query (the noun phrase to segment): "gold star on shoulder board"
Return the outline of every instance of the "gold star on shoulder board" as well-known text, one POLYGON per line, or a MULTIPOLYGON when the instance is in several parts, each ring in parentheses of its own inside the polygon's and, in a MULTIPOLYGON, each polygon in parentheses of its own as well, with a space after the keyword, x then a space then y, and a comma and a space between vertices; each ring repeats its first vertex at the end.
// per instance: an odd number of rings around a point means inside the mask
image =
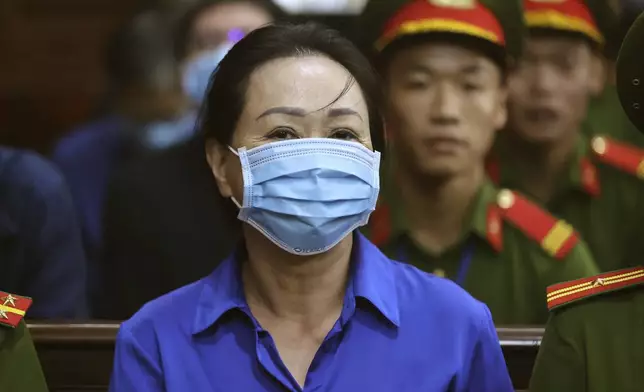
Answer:
POLYGON ((10 294, 9 294, 1 299, 4 301, 3 305, 6 306, 9 304, 14 307, 16 307, 16 303, 15 302, 18 298, 15 297, 10 294))
POLYGON ((0 318, 6 319, 10 319, 9 318, 5 311, 4 310, 0 310, 0 318))

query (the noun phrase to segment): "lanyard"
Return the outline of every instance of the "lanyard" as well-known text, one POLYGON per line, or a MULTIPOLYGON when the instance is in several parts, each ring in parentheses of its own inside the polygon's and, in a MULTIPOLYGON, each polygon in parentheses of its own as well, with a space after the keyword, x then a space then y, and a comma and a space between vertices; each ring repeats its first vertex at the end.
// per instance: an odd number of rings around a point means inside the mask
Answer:
MULTIPOLYGON (((475 248, 474 241, 470 239, 466 243, 462 251, 459 262, 459 266, 456 277, 455 283, 462 287, 464 285, 468 271, 472 261, 475 252, 475 248)), ((401 245, 398 249, 398 261, 405 262, 408 260, 407 253, 405 247, 401 245)))

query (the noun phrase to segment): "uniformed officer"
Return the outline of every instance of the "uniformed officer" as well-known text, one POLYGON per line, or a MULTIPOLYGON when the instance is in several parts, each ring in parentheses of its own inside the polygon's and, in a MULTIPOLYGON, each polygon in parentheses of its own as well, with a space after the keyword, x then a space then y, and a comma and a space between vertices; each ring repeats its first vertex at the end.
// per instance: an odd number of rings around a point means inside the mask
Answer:
MULTIPOLYGON (((557 285, 548 288, 548 301, 551 314, 541 346, 531 381, 530 391, 535 392, 622 392, 642 390, 644 383, 644 293, 644 267, 639 267, 607 273, 594 277, 557 285)), ((644 77, 644 15, 639 17, 628 33, 621 48, 617 64, 617 85, 619 97, 629 118, 637 128, 644 131, 644 114, 641 109, 644 104, 644 86, 640 85, 644 77)), ((641 254, 637 261, 641 264, 641 254)))
POLYGON ((504 126, 506 118, 506 90, 505 75, 508 57, 519 53, 521 44, 521 3, 508 0, 485 1, 463 0, 417 0, 406 3, 392 14, 378 41, 377 63, 384 77, 389 103, 387 123, 394 160, 383 175, 382 200, 370 220, 370 237, 389 256, 454 280, 490 307, 496 324, 544 323, 548 315, 542 291, 550 284, 568 279, 591 275, 597 270, 588 250, 571 226, 556 219, 517 193, 496 188, 485 175, 484 160, 497 131, 504 126))
POLYGON ((633 146, 607 137, 588 138, 583 130, 588 99, 597 87, 594 82, 596 71, 592 51, 604 40, 586 4, 581 0, 525 0, 525 17, 531 33, 524 54, 510 75, 509 126, 500 136, 488 164, 488 171, 493 179, 502 186, 520 191, 546 206, 551 213, 564 219, 574 226, 588 243, 595 259, 603 272, 629 267, 638 262, 644 251, 644 238, 640 228, 644 218, 644 187, 638 165, 644 156, 644 151, 633 146))
POLYGON ((23 318, 32 301, 30 298, 0 292, 0 391, 14 392, 47 392, 48 388, 30 335, 23 318))

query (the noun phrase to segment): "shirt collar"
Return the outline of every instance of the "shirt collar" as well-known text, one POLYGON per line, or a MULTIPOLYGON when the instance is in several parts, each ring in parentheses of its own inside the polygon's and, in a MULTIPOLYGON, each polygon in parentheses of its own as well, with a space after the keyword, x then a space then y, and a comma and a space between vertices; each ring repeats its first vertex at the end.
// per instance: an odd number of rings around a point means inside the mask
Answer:
MULTIPOLYGON (((491 238, 488 234, 489 229, 488 212, 491 206, 495 204, 498 192, 497 188, 487 176, 479 189, 467 214, 463 231, 464 237, 472 233, 489 243, 491 238)), ((395 239, 407 234, 408 228, 406 214, 410 213, 399 207, 400 208, 389 208, 391 215, 391 239, 395 239)), ((388 188, 383 193, 383 197, 386 204, 390 206, 402 206, 403 204, 398 200, 399 197, 392 189, 388 188)), ((495 245, 491 245, 497 249, 495 245)))
MULTIPOLYGON (((374 307, 393 325, 400 326, 400 321, 396 285, 394 281, 394 274, 390 270, 392 262, 361 234, 357 231, 354 235, 354 241, 351 259, 351 279, 345 298, 356 297, 364 298, 374 307)), ((248 309, 243 291, 239 258, 240 251, 238 250, 227 258, 207 277, 202 280, 203 286, 198 302, 192 332, 194 334, 201 333, 216 323, 224 314, 233 309, 248 309)))
MULTIPOLYGON (((592 162, 592 152, 590 148, 590 141, 586 134, 588 130, 582 129, 570 159, 567 171, 559 179, 557 188, 559 191, 572 190, 580 191, 591 196, 596 196, 599 192, 599 177, 598 179, 596 168, 592 162)), ((498 183, 507 188, 518 189, 527 194, 523 189, 519 180, 521 173, 513 170, 505 152, 512 147, 503 137, 499 137, 493 155, 501 161, 498 167, 498 183)), ((589 125, 583 125, 584 128, 589 125)))

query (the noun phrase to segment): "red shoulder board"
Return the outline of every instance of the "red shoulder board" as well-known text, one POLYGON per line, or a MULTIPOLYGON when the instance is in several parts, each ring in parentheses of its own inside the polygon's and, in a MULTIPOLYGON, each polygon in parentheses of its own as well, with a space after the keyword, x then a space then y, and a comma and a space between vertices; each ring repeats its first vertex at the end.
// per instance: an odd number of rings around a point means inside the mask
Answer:
POLYGON ((554 309, 563 305, 604 293, 613 291, 638 284, 644 283, 644 267, 633 268, 610 272, 590 277, 557 284, 548 287, 547 292, 547 303, 550 310, 554 309))
POLYGON ((28 297, 24 297, 0 291, 0 325, 8 326, 12 328, 15 328, 25 316, 26 312, 32 303, 32 299, 28 297))
POLYGON ((379 199, 375 211, 373 211, 370 217, 368 226, 370 233, 370 239, 373 244, 379 247, 385 245, 391 236, 391 213, 390 208, 386 203, 379 199))
POLYGON ((497 203, 501 209, 504 218, 523 232, 530 238, 540 243, 543 249, 554 258, 562 259, 572 250, 579 240, 578 234, 569 224, 562 220, 559 220, 537 205, 515 192, 505 189, 499 192, 497 199, 497 203))
POLYGON ((641 179, 644 179, 644 150, 624 143, 615 141, 604 137, 593 137, 591 144, 592 149, 598 159, 602 162, 636 176, 641 179))

